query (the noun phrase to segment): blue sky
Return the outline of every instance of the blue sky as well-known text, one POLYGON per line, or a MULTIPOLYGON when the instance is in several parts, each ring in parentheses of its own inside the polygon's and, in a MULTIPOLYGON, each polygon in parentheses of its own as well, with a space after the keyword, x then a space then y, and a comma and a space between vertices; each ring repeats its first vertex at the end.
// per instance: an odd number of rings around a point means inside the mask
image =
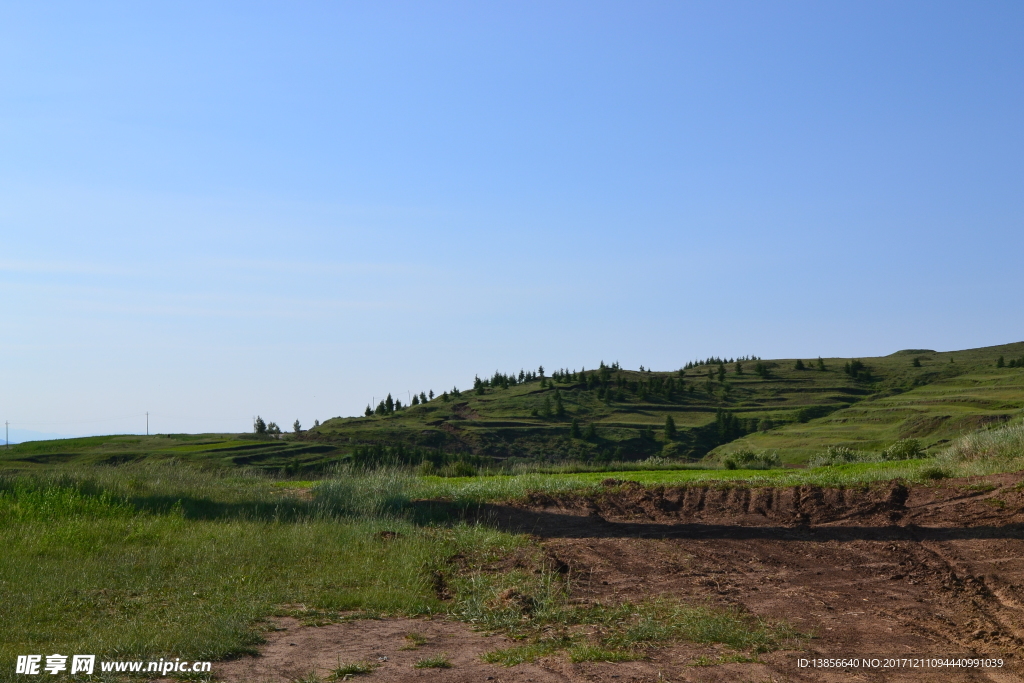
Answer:
POLYGON ((601 360, 668 369, 709 354, 794 357, 883 355, 907 347, 958 349, 1022 340, 1020 240, 1024 215, 1024 7, 1018 3, 759 2, 661 3, 157 3, 0 3, 0 417, 19 429, 68 434, 139 432, 148 409, 153 431, 246 430, 254 413, 284 425, 358 413, 375 396, 470 385, 474 375, 522 368, 595 366, 601 360))

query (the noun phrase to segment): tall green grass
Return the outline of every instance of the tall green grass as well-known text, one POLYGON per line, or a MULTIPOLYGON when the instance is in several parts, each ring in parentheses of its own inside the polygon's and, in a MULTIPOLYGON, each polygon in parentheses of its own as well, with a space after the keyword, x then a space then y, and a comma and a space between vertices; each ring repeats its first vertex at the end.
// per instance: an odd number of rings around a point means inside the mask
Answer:
POLYGON ((981 430, 962 436, 936 457, 936 463, 953 473, 962 476, 975 476, 1024 469, 1024 422, 1018 422, 991 429, 981 430))
MULTIPOLYGON (((575 641, 570 656, 634 656, 640 633, 654 622, 608 617, 618 612, 571 606, 565 578, 542 570, 541 550, 534 550, 533 568, 491 573, 475 570, 530 545, 530 539, 451 519, 438 520, 422 514, 415 500, 424 482, 401 470, 341 471, 309 490, 287 490, 254 472, 217 472, 164 464, 93 468, 0 478, 0 677, 0 681, 13 680, 14 659, 19 654, 74 653, 121 659, 189 658, 214 660, 254 651, 261 641, 261 623, 273 614, 292 614, 317 624, 350 614, 447 614, 482 627, 528 637, 583 624, 605 624, 606 642, 575 641)), ((642 615, 654 607, 622 605, 618 609, 642 615)), ((525 475, 516 486, 534 486, 542 475, 525 475)), ((734 636, 717 635, 717 640, 733 644, 734 636)), ((664 638, 696 637, 680 631, 664 638)), ((713 621, 721 616, 712 610, 705 615, 713 621)), ((748 628, 742 618, 734 628, 748 628)))
POLYGON ((70 652, 124 658, 186 657, 193 659, 216 659, 253 650, 261 640, 258 623, 279 610, 427 614, 448 610, 436 591, 436 572, 448 570, 448 557, 487 558, 507 553, 526 541, 485 527, 461 524, 423 527, 390 510, 395 504, 389 474, 352 475, 346 485, 334 482, 308 502, 275 490, 271 481, 253 475, 233 476, 184 469, 152 466, 109 468, 0 480, 0 652, 0 681, 10 675, 16 654, 70 652))

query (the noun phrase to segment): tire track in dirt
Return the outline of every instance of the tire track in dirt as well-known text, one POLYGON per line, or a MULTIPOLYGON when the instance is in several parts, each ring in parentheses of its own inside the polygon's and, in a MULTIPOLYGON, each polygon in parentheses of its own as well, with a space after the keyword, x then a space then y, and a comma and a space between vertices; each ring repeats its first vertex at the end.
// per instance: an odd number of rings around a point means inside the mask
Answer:
MULTIPOLYGON (((805 652, 824 656, 977 654, 1005 657, 1010 668, 1003 671, 863 673, 863 680, 1021 680, 1018 661, 1024 649, 1024 503, 1018 474, 979 479, 942 481, 930 486, 910 486, 897 482, 853 488, 644 487, 616 481, 594 495, 535 495, 523 504, 492 507, 491 522, 512 530, 526 529, 540 537, 548 552, 570 566, 575 600, 611 602, 662 596, 739 608, 769 620, 784 620, 817 636, 804 642, 805 652)), ((797 670, 779 653, 771 655, 773 671, 785 680, 851 680, 797 670)))

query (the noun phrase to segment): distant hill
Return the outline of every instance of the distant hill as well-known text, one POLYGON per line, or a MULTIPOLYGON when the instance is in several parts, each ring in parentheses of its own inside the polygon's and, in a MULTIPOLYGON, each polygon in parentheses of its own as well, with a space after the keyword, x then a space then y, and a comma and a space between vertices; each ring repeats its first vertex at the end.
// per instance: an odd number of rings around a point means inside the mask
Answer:
POLYGON ((23 443, 0 451, 0 468, 31 468, 63 463, 114 463, 145 459, 172 459, 219 467, 245 466, 306 471, 341 461, 429 463, 439 466, 461 463, 579 460, 637 460, 655 456, 684 460, 715 459, 738 449, 777 450, 786 463, 800 463, 832 444, 877 451, 899 438, 918 438, 926 449, 937 449, 962 432, 1011 419, 1024 411, 1024 344, 1019 343, 953 352, 911 349, 880 358, 714 359, 669 371, 629 370, 613 366, 505 375, 497 373, 457 393, 451 390, 417 405, 374 407, 382 414, 332 419, 308 431, 274 437, 245 434, 112 436, 23 443), (665 430, 668 417, 675 429, 665 430))

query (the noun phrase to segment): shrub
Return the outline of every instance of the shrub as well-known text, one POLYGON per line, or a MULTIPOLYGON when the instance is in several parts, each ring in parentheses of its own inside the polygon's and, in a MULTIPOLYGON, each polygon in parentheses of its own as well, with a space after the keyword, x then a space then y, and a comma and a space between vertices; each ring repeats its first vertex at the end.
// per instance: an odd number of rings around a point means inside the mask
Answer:
POLYGON ((724 458, 723 463, 726 469, 769 469, 779 467, 781 463, 780 459, 776 451, 767 452, 769 451, 755 452, 748 449, 744 449, 728 455, 724 458))
POLYGON ((917 458, 923 456, 923 450, 918 439, 903 439, 895 442, 882 452, 882 460, 892 461, 893 460, 903 460, 917 458))
POLYGON ((825 452, 814 457, 808 463, 808 467, 822 467, 864 462, 877 462, 880 458, 879 454, 862 451, 857 451, 844 446, 829 446, 825 452))

